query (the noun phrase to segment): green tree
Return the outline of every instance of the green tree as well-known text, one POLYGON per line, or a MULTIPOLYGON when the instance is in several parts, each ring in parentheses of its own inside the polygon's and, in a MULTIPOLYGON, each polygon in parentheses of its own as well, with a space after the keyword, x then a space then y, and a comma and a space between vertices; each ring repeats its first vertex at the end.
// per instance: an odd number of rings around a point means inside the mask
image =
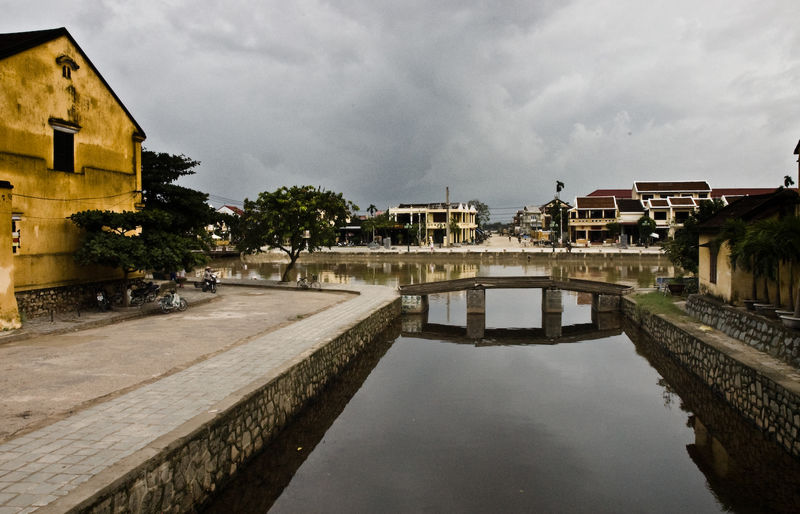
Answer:
POLYGON ((606 232, 607 230, 608 237, 612 239, 616 239, 616 237, 620 235, 622 227, 619 222, 609 222, 605 227, 606 232))
POLYGON ((340 194, 311 186, 280 187, 275 192, 261 192, 255 200, 245 199, 242 219, 234 239, 235 243, 240 250, 249 253, 258 253, 265 247, 278 249, 286 253, 290 260, 282 276, 282 281, 288 281, 289 274, 304 248, 310 253, 325 246, 330 247, 335 243, 339 227, 345 224, 347 220, 359 208, 340 194))
POLYGON ((639 234, 640 243, 648 244, 650 240, 650 234, 654 233, 657 227, 656 223, 653 219, 646 215, 642 215, 637 222, 639 234))
POLYGON ((476 210, 476 222, 477 226, 480 230, 484 231, 490 219, 490 210, 488 206, 484 203, 477 199, 473 199, 468 202, 468 204, 474 206, 476 210))
POLYGON ((394 222, 390 219, 388 211, 387 211, 375 216, 374 216, 363 221, 362 226, 362 231, 367 231, 372 233, 372 239, 374 240, 376 231, 383 236, 385 236, 388 229, 394 227, 394 222))
POLYGON ((194 236, 204 242, 210 235, 205 228, 216 221, 216 213, 208 204, 208 194, 174 184, 179 178, 195 174, 194 169, 201 163, 183 155, 174 155, 142 150, 142 185, 145 210, 158 210, 169 214, 171 218, 170 230, 184 236, 194 236))
POLYGON ((555 241, 559 238, 562 233, 561 227, 562 225, 566 228, 568 224, 568 216, 569 216, 567 207, 563 203, 555 202, 548 206, 547 213, 550 217, 550 221, 551 239, 555 241))
MULTIPOLYGON (((122 270, 126 290, 130 274, 140 270, 152 269, 159 270, 189 269, 203 261, 203 255, 192 251, 192 239, 173 233, 168 230, 172 223, 171 215, 158 210, 129 211, 121 212, 89 210, 76 213, 70 216, 71 221, 84 230, 85 234, 82 244, 75 254, 76 261, 83 265, 101 265, 122 270)), ((126 306, 129 300, 125 294, 126 306)))
POLYGON ((662 249, 667 256, 674 265, 694 274, 698 273, 699 259, 699 225, 710 218, 725 205, 719 198, 701 202, 697 210, 689 215, 683 224, 682 228, 677 230, 673 238, 664 242, 662 249))

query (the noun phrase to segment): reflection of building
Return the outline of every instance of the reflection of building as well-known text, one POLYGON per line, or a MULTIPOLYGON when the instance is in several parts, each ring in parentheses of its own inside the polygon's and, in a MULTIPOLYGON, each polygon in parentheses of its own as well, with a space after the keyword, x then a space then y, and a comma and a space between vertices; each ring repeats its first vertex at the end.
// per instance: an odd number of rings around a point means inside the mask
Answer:
POLYGON ((71 214, 86 210, 132 211, 141 205, 141 144, 146 135, 96 68, 65 28, 0 35, 0 72, 3 82, 0 106, 0 176, 12 189, 3 190, 9 202, 7 217, 3 222, 11 253, 13 232, 13 261, 1 266, 3 283, 9 285, 8 292, 16 290, 22 310, 34 315, 40 312, 28 310, 27 298, 33 298, 33 291, 50 290, 51 294, 38 296, 37 303, 46 297, 51 304, 38 306, 39 310, 74 308, 83 284, 122 277, 121 271, 109 268, 79 266, 72 257, 81 242, 81 232, 68 218, 71 214))
POLYGON ((448 227, 450 231, 449 244, 458 243, 468 243, 475 241, 477 225, 476 218, 477 211, 473 205, 458 203, 450 203, 448 221, 448 205, 444 203, 430 203, 428 204, 403 204, 389 209, 389 217, 395 224, 394 230, 404 229, 412 232, 416 231, 415 237, 422 243, 429 241, 439 244, 444 243, 448 227))

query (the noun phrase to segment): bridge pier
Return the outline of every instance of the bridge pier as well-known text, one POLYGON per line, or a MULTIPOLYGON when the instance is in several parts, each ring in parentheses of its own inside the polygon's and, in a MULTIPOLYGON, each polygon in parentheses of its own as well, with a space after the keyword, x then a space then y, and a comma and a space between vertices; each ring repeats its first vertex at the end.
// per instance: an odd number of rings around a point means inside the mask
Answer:
POLYGON ((481 314, 485 315, 486 310, 485 289, 480 288, 466 290, 467 295, 466 302, 466 310, 467 314, 481 314))
POLYGON ((423 313, 427 313, 429 308, 429 302, 428 295, 402 295, 401 311, 404 313, 416 314, 423 313))
POLYGON ((475 340, 483 339, 485 334, 485 313, 471 313, 467 312, 467 321, 466 334, 468 338, 475 340))
POLYGON ((562 296, 562 290, 555 288, 542 289, 542 327, 547 338, 554 338, 561 337, 562 333, 562 315, 563 311, 562 296))
POLYGON ((618 312, 620 309, 620 295, 614 295, 604 294, 598 293, 594 293, 592 296, 592 312, 618 312))

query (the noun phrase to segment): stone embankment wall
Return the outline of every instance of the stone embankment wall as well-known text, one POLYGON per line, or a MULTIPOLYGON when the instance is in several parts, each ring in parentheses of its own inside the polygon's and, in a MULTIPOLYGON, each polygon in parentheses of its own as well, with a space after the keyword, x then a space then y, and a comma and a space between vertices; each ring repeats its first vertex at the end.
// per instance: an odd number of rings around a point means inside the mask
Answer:
POLYGON ((306 355, 301 356, 278 376, 241 391, 218 406, 217 411, 200 416, 156 441, 125 461, 130 469, 95 495, 72 508, 70 512, 193 512, 290 421, 309 400, 318 394, 330 380, 338 374, 363 347, 400 315, 400 297, 348 330, 306 355))
MULTIPOLYGON (((76 312, 96 308, 96 291, 102 288, 108 292, 122 290, 122 280, 109 282, 84 284, 15 292, 18 305, 18 309, 24 320, 39 316, 45 316, 51 313, 76 312)), ((130 285, 134 285, 138 282, 133 280, 130 285)))
POLYGON ((780 323, 767 321, 764 317, 741 309, 734 308, 714 299, 700 295, 691 295, 686 304, 687 311, 702 322, 719 330, 730 336, 791 365, 800 368, 800 332, 785 328, 780 323))
POLYGON ((621 307, 626 316, 638 325, 681 364, 706 384, 710 389, 723 398, 745 418, 771 437, 782 447, 795 457, 800 457, 800 393, 793 384, 782 384, 778 376, 771 376, 768 370, 759 368, 755 363, 744 363, 730 354, 728 349, 702 338, 702 334, 693 334, 686 328, 675 325, 659 315, 652 314, 637 308, 635 302, 628 298, 623 298, 621 307))

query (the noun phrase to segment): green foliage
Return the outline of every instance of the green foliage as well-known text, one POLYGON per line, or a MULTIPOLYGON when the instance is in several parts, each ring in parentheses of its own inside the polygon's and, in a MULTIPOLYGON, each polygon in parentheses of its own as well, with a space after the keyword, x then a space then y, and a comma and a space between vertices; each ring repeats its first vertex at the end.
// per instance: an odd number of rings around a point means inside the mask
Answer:
POLYGON ((610 238, 613 239, 620 235, 622 226, 617 222, 611 222, 606 224, 605 228, 610 238))
POLYGON ((172 222, 170 230, 181 235, 198 237, 204 239, 209 237, 205 227, 215 222, 215 210, 208 205, 208 194, 174 184, 178 179, 196 173, 193 169, 201 163, 183 155, 174 155, 142 150, 142 186, 146 210, 159 210, 170 214, 172 222))
POLYGON ((564 204, 552 203, 547 207, 547 213, 550 217, 550 221, 551 239, 556 240, 560 237, 562 224, 567 228, 569 216, 567 207, 564 204))
POLYGON ((484 203, 477 199, 472 199, 468 203, 476 208, 476 221, 477 227, 481 230, 486 230, 486 227, 489 222, 490 218, 490 211, 488 206, 484 203))
POLYGON ((385 231, 395 226, 389 215, 388 211, 384 212, 384 213, 368 218, 362 222, 362 232, 365 233, 375 234, 376 232, 381 235, 385 235, 385 231))
POLYGON ((637 308, 653 314, 660 314, 670 316, 685 316, 685 314, 680 308, 675 305, 673 297, 662 294, 661 292, 654 291, 649 293, 632 295, 632 299, 636 302, 637 308))
POLYGON ((124 273, 126 281, 131 272, 148 269, 161 270, 190 269, 204 260, 202 254, 191 251, 198 248, 196 239, 182 237, 166 230, 171 225, 171 218, 169 214, 157 210, 136 212, 130 211, 120 212, 89 210, 76 213, 70 216, 71 221, 86 232, 82 245, 75 253, 75 260, 82 265, 98 265, 121 269, 124 273))
POLYGON ((697 274, 699 264, 699 225, 710 218, 725 205, 718 199, 701 202, 697 211, 691 213, 685 221, 682 228, 677 230, 673 239, 664 242, 662 249, 673 264, 689 272, 697 274))
POLYGON ((639 233, 640 243, 645 242, 649 242, 651 234, 656 230, 657 226, 656 222, 647 215, 642 215, 637 222, 637 225, 639 233))
POLYGON ((359 208, 340 194, 311 186, 280 187, 275 192, 261 192, 255 200, 244 199, 244 212, 240 225, 234 236, 234 242, 240 250, 250 253, 260 252, 264 247, 280 249, 289 255, 290 262, 281 279, 286 282, 291 271, 303 248, 312 253, 324 246, 331 247, 335 242, 339 227, 345 224, 347 219, 359 208))

